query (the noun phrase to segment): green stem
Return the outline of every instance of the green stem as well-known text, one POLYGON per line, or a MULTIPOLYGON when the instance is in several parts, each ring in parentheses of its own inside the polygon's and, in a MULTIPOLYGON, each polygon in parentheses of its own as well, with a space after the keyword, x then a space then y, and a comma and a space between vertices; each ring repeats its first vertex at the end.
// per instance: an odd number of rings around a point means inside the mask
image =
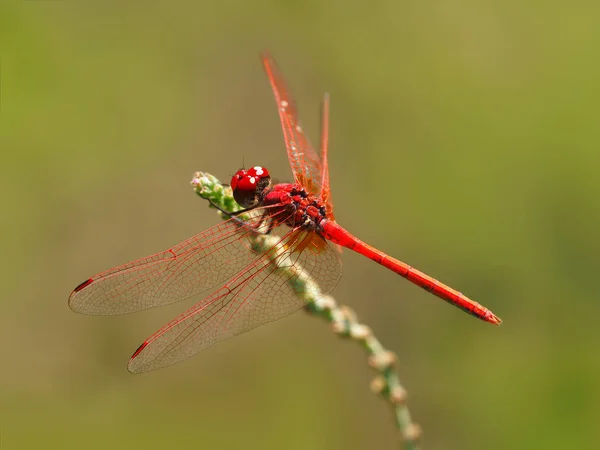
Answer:
MULTIPOLYGON (((389 401, 393 408, 397 425, 406 450, 418 450, 418 439, 421 434, 420 427, 412 421, 406 402, 406 391, 401 384, 395 369, 396 355, 382 346, 369 327, 358 322, 356 315, 350 308, 338 305, 332 297, 322 293, 317 283, 295 266, 279 265, 278 269, 285 273, 297 295, 305 302, 307 311, 330 322, 333 332, 339 335, 359 342, 367 351, 369 365, 378 372, 370 385, 373 391, 389 401)), ((222 185, 216 177, 207 173, 196 172, 191 182, 197 194, 223 210, 229 212, 239 212, 242 208, 234 201, 231 187, 222 185)), ((277 244, 278 239, 274 236, 258 234, 252 238, 253 249, 258 252, 265 253, 277 244)), ((272 260, 276 265, 281 258, 275 258, 280 252, 269 252, 275 256, 272 260)), ((219 211, 221 218, 226 219, 227 215, 219 211)))

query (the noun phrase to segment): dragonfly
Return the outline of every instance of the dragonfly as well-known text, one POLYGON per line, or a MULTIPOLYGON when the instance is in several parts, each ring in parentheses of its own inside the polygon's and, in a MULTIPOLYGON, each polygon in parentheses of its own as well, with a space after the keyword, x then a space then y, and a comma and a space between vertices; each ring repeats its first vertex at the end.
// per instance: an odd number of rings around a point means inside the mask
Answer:
POLYGON ((296 106, 279 68, 270 53, 262 53, 261 60, 275 98, 294 182, 273 184, 268 170, 261 166, 240 169, 232 177, 230 186, 241 213, 222 210, 226 215, 226 220, 166 250, 97 274, 78 285, 69 296, 69 307, 78 314, 111 315, 129 313, 165 305, 195 296, 211 288, 217 287, 215 291, 169 322, 144 341, 131 357, 127 368, 133 373, 155 370, 186 359, 219 341, 242 333, 295 312, 306 305, 298 294, 294 281, 302 276, 314 279, 323 293, 331 292, 341 276, 340 248, 346 248, 365 256, 445 301, 486 322, 499 325, 502 321, 488 309, 448 286, 360 240, 336 222, 333 211, 328 163, 330 100, 326 93, 322 102, 320 148, 319 153, 314 149, 300 124, 296 106), (273 246, 258 252, 251 244, 260 235, 274 236, 273 246), (281 271, 282 264, 291 270, 281 271))

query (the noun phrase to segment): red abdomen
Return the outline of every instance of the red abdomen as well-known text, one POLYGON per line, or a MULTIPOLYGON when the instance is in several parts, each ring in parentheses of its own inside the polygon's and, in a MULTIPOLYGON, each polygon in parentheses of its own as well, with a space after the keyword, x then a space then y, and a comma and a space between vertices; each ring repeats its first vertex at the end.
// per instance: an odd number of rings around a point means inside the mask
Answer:
POLYGON ((485 321, 496 324, 500 324, 501 320, 486 308, 457 291, 402 262, 395 259, 359 240, 334 221, 324 220, 320 226, 320 232, 326 239, 363 255, 386 267, 422 288, 468 313, 485 321))

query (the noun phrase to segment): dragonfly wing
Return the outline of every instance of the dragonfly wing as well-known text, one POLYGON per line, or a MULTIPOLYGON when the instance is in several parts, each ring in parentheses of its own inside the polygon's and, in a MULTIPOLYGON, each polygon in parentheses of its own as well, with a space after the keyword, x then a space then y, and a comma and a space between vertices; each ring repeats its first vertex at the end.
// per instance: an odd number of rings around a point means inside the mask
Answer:
POLYGON ((304 187, 312 194, 319 195, 321 190, 321 180, 322 170, 321 161, 304 132, 300 124, 295 103, 288 89, 283 76, 272 56, 267 53, 262 53, 262 59, 263 65, 270 82, 275 98, 279 114, 290 164, 296 182, 304 187))
POLYGON ((329 131, 329 95, 325 94, 323 101, 321 115, 321 143, 320 148, 322 161, 320 178, 321 180, 321 186, 320 199, 325 204, 327 217, 334 221, 335 219, 333 213, 333 205, 331 201, 330 181, 328 165, 328 153, 329 131))
POLYGON ((230 219, 208 229, 164 251, 114 268, 101 273, 81 283, 69 296, 69 305, 73 311, 84 314, 109 315, 129 313, 153 307, 166 305, 195 295, 231 277, 258 256, 250 250, 250 238, 256 234, 252 227, 264 221, 263 210, 257 210, 241 227, 239 219, 230 219))
POLYGON ((326 292, 332 289, 341 275, 341 265, 337 255, 325 240, 316 234, 296 230, 288 233, 274 246, 269 249, 214 293, 160 329, 143 343, 133 355, 129 364, 129 370, 133 373, 150 371, 181 361, 222 340, 283 317, 299 309, 306 304, 302 297, 307 276, 326 292))

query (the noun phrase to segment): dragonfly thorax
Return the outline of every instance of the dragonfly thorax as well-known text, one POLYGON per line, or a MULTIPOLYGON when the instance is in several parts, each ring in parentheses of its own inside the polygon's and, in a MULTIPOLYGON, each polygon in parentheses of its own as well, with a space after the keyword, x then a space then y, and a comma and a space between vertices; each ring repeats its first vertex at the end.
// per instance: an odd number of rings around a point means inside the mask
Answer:
POLYGON ((295 184, 287 184, 283 183, 275 185, 272 189, 265 192, 263 198, 263 205, 268 206, 272 206, 281 208, 282 214, 285 218, 284 223, 293 228, 302 227, 308 230, 319 230, 322 221, 327 218, 326 209, 318 197, 306 191, 301 185, 295 184))
POLYGON ((270 174, 267 169, 260 166, 255 166, 249 169, 241 169, 236 172, 230 181, 235 201, 244 208, 253 208, 260 205, 270 207, 271 213, 280 214, 286 218, 281 222, 291 227, 296 227, 300 226, 310 230, 316 230, 326 215, 326 209, 318 197, 306 191, 304 187, 298 184, 279 184, 272 186, 270 174))
POLYGON ((242 168, 236 172, 232 178, 230 184, 232 188, 235 201, 241 206, 245 208, 250 208, 255 206, 261 202, 264 194, 271 187, 271 179, 268 170, 260 166, 255 166, 247 170, 242 168))

